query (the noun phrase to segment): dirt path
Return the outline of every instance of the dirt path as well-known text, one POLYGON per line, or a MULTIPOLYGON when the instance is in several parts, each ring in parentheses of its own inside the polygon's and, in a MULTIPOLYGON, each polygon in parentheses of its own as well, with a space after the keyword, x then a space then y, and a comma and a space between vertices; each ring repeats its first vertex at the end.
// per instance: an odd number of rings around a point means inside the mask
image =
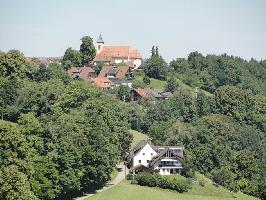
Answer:
POLYGON ((111 188, 119 183, 123 180, 126 178, 124 177, 128 174, 128 170, 127 168, 125 173, 125 166, 122 161, 122 163, 120 163, 117 167, 117 168, 122 170, 118 171, 118 175, 112 180, 107 183, 106 186, 101 189, 96 191, 96 193, 89 193, 85 194, 81 197, 78 197, 74 199, 76 200, 85 200, 85 199, 98 193, 106 190, 110 188, 111 188))

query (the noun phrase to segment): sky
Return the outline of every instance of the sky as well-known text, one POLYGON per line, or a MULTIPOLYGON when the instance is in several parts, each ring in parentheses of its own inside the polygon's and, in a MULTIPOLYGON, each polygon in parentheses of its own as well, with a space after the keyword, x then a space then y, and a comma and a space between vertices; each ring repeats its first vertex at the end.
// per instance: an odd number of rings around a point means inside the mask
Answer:
POLYGON ((133 48, 139 50, 144 58, 150 57, 150 48, 154 45, 159 47, 160 54, 168 61, 176 58, 187 57, 190 52, 197 51, 204 55, 225 53, 247 59, 253 58, 258 59, 266 59, 266 0, 70 0, 0 0, 0 51, 7 51, 14 48, 23 52, 25 56, 33 56, 37 57, 48 56, 62 56, 67 47, 79 48, 81 36, 90 35, 95 41, 101 32, 106 45, 129 45, 133 48))

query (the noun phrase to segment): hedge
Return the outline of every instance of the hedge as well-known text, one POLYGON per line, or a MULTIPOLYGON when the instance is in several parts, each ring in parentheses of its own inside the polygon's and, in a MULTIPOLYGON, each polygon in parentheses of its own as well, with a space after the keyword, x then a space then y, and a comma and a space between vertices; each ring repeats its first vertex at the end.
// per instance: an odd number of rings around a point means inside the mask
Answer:
POLYGON ((179 175, 165 176, 164 176, 157 174, 139 173, 136 177, 137 184, 142 185, 140 186, 159 187, 165 189, 175 190, 176 191, 181 193, 183 192, 187 192, 189 188, 190 190, 190 185, 188 181, 186 179, 182 179, 176 177, 179 175))

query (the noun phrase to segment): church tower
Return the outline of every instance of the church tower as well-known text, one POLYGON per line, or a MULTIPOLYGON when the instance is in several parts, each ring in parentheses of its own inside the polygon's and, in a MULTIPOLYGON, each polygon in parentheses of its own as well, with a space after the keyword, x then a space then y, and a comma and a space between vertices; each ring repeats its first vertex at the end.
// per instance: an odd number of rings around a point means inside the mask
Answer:
POLYGON ((100 33, 98 40, 97 41, 97 45, 96 50, 97 48, 97 53, 99 53, 103 48, 104 42, 102 38, 102 36, 100 33))

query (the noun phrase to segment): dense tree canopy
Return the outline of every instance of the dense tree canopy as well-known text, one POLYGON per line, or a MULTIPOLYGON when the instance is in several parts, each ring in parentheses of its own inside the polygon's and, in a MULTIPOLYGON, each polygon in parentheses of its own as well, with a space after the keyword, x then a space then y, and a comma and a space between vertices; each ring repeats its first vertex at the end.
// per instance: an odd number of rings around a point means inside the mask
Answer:
MULTIPOLYGON (((91 85, 79 80, 71 81, 66 73, 59 64, 51 64, 47 66, 40 66, 33 72, 32 76, 25 76, 21 75, 17 65, 10 65, 14 68, 11 73, 6 73, 0 77, 1 92, 0 96, 1 108, 3 120, 0 121, 0 199, 48 199, 63 198, 79 191, 87 189, 91 190, 101 188, 110 178, 110 174, 118 162, 123 159, 129 148, 132 138, 128 131, 129 127, 126 118, 125 105, 110 97, 91 85)), ((26 58, 22 56, 20 62, 27 64, 26 58)))
POLYGON ((208 91, 212 93, 219 87, 225 85, 232 85, 237 86, 243 89, 249 89, 256 93, 266 93, 264 85, 266 84, 266 74, 265 61, 261 61, 259 62, 253 59, 249 61, 244 60, 238 57, 229 56, 225 54, 221 55, 222 56, 210 55, 204 56, 197 52, 193 52, 189 54, 188 59, 177 59, 170 62, 170 68, 174 69, 181 79, 186 83, 194 87, 197 86, 204 90, 208 91))

